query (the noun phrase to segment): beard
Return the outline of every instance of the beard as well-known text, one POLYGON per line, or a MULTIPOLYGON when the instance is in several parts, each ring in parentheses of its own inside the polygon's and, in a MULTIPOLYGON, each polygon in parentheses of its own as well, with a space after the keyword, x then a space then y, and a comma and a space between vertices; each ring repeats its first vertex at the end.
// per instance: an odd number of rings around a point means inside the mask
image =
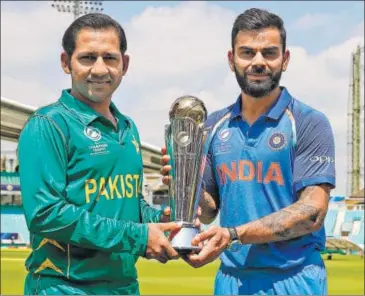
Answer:
POLYGON ((279 72, 275 72, 269 73, 265 73, 263 68, 255 68, 249 72, 245 72, 243 75, 238 72, 236 66, 234 66, 235 73, 237 81, 242 91, 246 94, 252 97, 257 98, 261 98, 267 95, 271 92, 277 87, 279 86, 280 81, 282 73, 282 65, 279 72), (265 74, 269 76, 264 80, 248 81, 248 74, 265 74))

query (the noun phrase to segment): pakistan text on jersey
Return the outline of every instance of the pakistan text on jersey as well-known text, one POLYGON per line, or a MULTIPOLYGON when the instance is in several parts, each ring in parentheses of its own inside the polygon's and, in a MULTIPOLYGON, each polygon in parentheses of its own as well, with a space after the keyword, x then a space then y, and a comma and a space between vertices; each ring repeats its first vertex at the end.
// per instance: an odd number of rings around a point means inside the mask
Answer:
POLYGON ((275 182, 279 185, 284 185, 281 167, 279 162, 271 162, 267 170, 263 170, 263 162, 261 161, 254 163, 248 160, 241 160, 239 161, 233 161, 229 163, 224 163, 217 165, 216 169, 221 183, 224 186, 227 182, 228 178, 230 182, 243 181, 252 181, 254 180, 258 183, 263 183, 267 184, 271 182, 275 182))
POLYGON ((102 177, 97 180, 93 179, 89 179, 85 180, 84 189, 85 187, 85 199, 86 203, 90 203, 90 196, 95 195, 98 201, 102 195, 106 200, 112 200, 115 198, 126 198, 138 197, 141 192, 141 181, 140 175, 136 174, 127 174, 125 175, 117 175, 114 177, 110 177, 106 178, 102 177))

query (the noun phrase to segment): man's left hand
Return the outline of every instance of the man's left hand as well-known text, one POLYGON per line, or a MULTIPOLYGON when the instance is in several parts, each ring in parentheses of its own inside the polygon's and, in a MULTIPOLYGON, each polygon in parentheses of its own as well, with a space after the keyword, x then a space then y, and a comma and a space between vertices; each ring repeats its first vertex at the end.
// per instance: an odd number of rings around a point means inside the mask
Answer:
POLYGON ((201 267, 213 261, 219 257, 219 256, 226 248, 230 241, 230 235, 228 229, 213 225, 205 231, 195 236, 192 242, 193 245, 202 245, 206 240, 207 242, 203 247, 199 254, 192 254, 188 255, 185 261, 193 267, 196 268, 201 267))

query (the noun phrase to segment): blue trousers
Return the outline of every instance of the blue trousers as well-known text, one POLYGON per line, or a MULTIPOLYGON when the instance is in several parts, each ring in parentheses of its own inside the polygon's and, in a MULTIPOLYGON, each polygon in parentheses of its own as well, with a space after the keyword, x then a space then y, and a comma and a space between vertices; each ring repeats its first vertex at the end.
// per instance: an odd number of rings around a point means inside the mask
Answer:
POLYGON ((215 281, 214 295, 219 295, 327 295, 327 280, 326 269, 322 260, 322 264, 312 264, 280 271, 272 269, 254 270, 240 271, 231 269, 227 270, 222 267, 218 270, 215 281))

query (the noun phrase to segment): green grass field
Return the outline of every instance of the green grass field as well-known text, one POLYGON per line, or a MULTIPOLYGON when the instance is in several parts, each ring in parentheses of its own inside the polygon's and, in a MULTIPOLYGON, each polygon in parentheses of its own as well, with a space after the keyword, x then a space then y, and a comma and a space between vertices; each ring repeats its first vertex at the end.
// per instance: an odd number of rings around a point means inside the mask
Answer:
MULTIPOLYGON (((141 294, 171 294, 196 294, 212 294, 215 274, 218 267, 218 261, 199 269, 194 269, 189 266, 182 260, 176 261, 172 261, 164 265, 160 264, 155 261, 139 260, 138 265, 141 294)), ((344 295, 364 295, 364 260, 358 256, 344 256, 335 254, 332 260, 325 260, 328 272, 328 278, 329 294, 344 295)), ((3 250, 1 252, 1 295, 19 295, 23 293, 23 283, 26 272, 24 265, 24 261, 29 252, 25 251, 3 250)))

